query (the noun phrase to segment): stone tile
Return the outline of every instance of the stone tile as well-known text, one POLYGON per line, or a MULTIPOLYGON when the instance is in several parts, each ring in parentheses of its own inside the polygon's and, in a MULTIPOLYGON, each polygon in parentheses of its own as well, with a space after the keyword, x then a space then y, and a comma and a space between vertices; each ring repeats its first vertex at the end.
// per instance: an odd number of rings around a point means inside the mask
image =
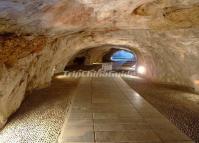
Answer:
POLYGON ((139 129, 139 130, 150 129, 150 126, 147 124, 143 122, 138 122, 134 123, 120 124, 117 123, 105 124, 94 124, 94 130, 97 131, 129 131, 139 129))
POLYGON ((72 107, 71 113, 92 113, 92 108, 90 107, 81 107, 75 106, 77 107, 72 107))
POLYGON ((152 132, 154 131, 148 130, 136 130, 132 131, 120 131, 112 132, 114 131, 106 132, 95 132, 96 141, 99 142, 123 142, 140 141, 144 141, 159 142, 161 141, 158 136, 157 136, 152 132))
POLYGON ((105 98, 94 98, 96 99, 92 99, 92 103, 110 103, 110 100, 109 100, 105 98))
POLYGON ((94 124, 105 124, 118 123, 125 124, 129 123, 142 122, 143 121, 144 123, 144 120, 139 118, 135 119, 137 118, 122 118, 118 119, 94 119, 94 124))
POLYGON ((94 134, 92 130, 84 129, 70 129, 69 131, 65 131, 64 134, 63 142, 94 142, 94 134))
POLYGON ((124 103, 129 104, 129 101, 126 99, 121 99, 107 98, 93 98, 92 101, 92 103, 110 103, 108 104, 117 103, 117 104, 124 103))
POLYGON ((142 117, 136 112, 131 112, 130 114, 128 113, 93 113, 93 118, 96 119, 116 119, 127 118, 142 119, 142 117))
POLYGON ((111 92, 107 93, 106 91, 104 92, 97 92, 96 90, 94 94, 93 92, 93 97, 103 97, 101 96, 106 97, 117 97, 124 98, 122 95, 121 97, 122 93, 118 91, 119 92, 111 92))
POLYGON ((93 131, 93 125, 91 124, 76 124, 78 125, 74 124, 73 125, 67 124, 65 128, 64 129, 69 131, 72 130, 84 130, 93 131))
POLYGON ((65 142, 60 142, 63 143, 96 143, 94 142, 75 142, 77 141, 73 142, 67 142, 69 141, 65 142))
POLYGON ((116 103, 119 104, 129 104, 130 103, 129 100, 125 99, 126 100, 110 100, 109 102, 112 104, 116 103))
POLYGON ((125 105, 124 106, 118 105, 119 106, 105 103, 96 103, 92 105, 92 112, 96 112, 97 114, 97 112, 102 113, 113 112, 117 113, 120 112, 124 113, 127 112, 129 113, 134 111, 131 109, 131 106, 125 105))
POLYGON ((74 109, 77 108, 75 109, 82 108, 91 108, 92 104, 90 103, 73 103, 72 109, 74 109))
POLYGON ((132 108, 131 104, 127 104, 123 105, 117 104, 103 103, 94 103, 93 102, 92 107, 97 107, 97 108, 101 107, 102 108, 114 108, 112 107, 117 108, 123 108, 121 107, 126 108, 132 108))
MULTIPOLYGON (((91 90, 87 90, 83 89, 85 90, 81 90, 78 89, 77 93, 76 91, 76 97, 87 97, 91 96, 91 90)), ((85 88, 87 88, 86 86, 85 88)))
POLYGON ((73 119, 69 118, 67 122, 67 125, 78 125, 76 126, 81 125, 93 125, 93 120, 91 119, 73 119))
POLYGON ((71 113, 69 117, 71 119, 92 119, 93 116, 92 113, 71 113))
POLYGON ((131 141, 125 142, 127 141, 123 142, 95 142, 98 143, 164 143, 161 141, 131 141))
POLYGON ((120 108, 116 109, 112 109, 113 112, 118 113, 129 113, 129 114, 133 113, 133 109, 132 111, 129 107, 128 109, 123 108, 120 108))

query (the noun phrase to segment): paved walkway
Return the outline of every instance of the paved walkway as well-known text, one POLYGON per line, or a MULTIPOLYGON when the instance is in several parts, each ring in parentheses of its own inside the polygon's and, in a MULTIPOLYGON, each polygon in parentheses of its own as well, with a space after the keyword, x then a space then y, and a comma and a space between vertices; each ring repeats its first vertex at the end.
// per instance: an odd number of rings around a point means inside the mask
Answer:
POLYGON ((82 143, 84 142, 89 143, 99 142, 114 143, 122 142, 129 143, 193 143, 190 139, 183 134, 154 108, 138 94, 129 87, 122 79, 118 78, 81 78, 74 98, 68 115, 66 119, 63 127, 62 132, 59 138, 59 142, 64 143, 73 143, 77 142, 82 143))

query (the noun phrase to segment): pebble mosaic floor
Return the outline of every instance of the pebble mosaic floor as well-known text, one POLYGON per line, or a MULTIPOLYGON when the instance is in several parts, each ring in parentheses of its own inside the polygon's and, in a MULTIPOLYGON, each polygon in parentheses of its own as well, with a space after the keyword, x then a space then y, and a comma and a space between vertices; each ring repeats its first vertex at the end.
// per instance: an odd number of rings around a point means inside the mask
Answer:
POLYGON ((69 95, 72 95, 77 84, 78 79, 54 79, 52 83, 51 87, 44 89, 40 90, 36 90, 26 97, 20 108, 15 114, 11 116, 7 124, 1 132, 0 130, 0 143, 53 143, 57 141, 58 136, 61 132, 61 128, 64 122, 65 113, 68 106, 69 100, 69 95))

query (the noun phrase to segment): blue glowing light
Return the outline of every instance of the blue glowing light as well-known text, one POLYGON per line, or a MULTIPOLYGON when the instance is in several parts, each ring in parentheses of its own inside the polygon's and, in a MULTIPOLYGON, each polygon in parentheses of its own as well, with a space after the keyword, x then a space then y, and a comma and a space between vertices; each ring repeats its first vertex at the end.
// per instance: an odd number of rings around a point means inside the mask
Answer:
POLYGON ((122 62, 135 61, 135 55, 133 53, 123 50, 121 50, 116 52, 112 55, 111 60, 117 62, 122 62))

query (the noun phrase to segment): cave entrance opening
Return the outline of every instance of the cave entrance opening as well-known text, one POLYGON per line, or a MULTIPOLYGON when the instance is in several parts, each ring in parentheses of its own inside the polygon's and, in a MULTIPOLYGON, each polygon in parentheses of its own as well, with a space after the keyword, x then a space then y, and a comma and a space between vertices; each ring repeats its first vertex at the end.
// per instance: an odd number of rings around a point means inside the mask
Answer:
POLYGON ((126 46, 116 46, 107 45, 99 47, 85 49, 81 50, 73 56, 66 66, 64 71, 74 72, 83 71, 100 72, 126 74, 135 75, 138 73, 136 72, 137 68, 138 58, 136 52, 133 51, 129 48, 124 47, 126 46))
POLYGON ((123 49, 113 49, 113 50, 106 54, 103 58, 103 62, 111 62, 112 64, 112 70, 117 71, 131 71, 135 72, 136 70, 137 61, 137 57, 135 53, 131 51, 123 49))

